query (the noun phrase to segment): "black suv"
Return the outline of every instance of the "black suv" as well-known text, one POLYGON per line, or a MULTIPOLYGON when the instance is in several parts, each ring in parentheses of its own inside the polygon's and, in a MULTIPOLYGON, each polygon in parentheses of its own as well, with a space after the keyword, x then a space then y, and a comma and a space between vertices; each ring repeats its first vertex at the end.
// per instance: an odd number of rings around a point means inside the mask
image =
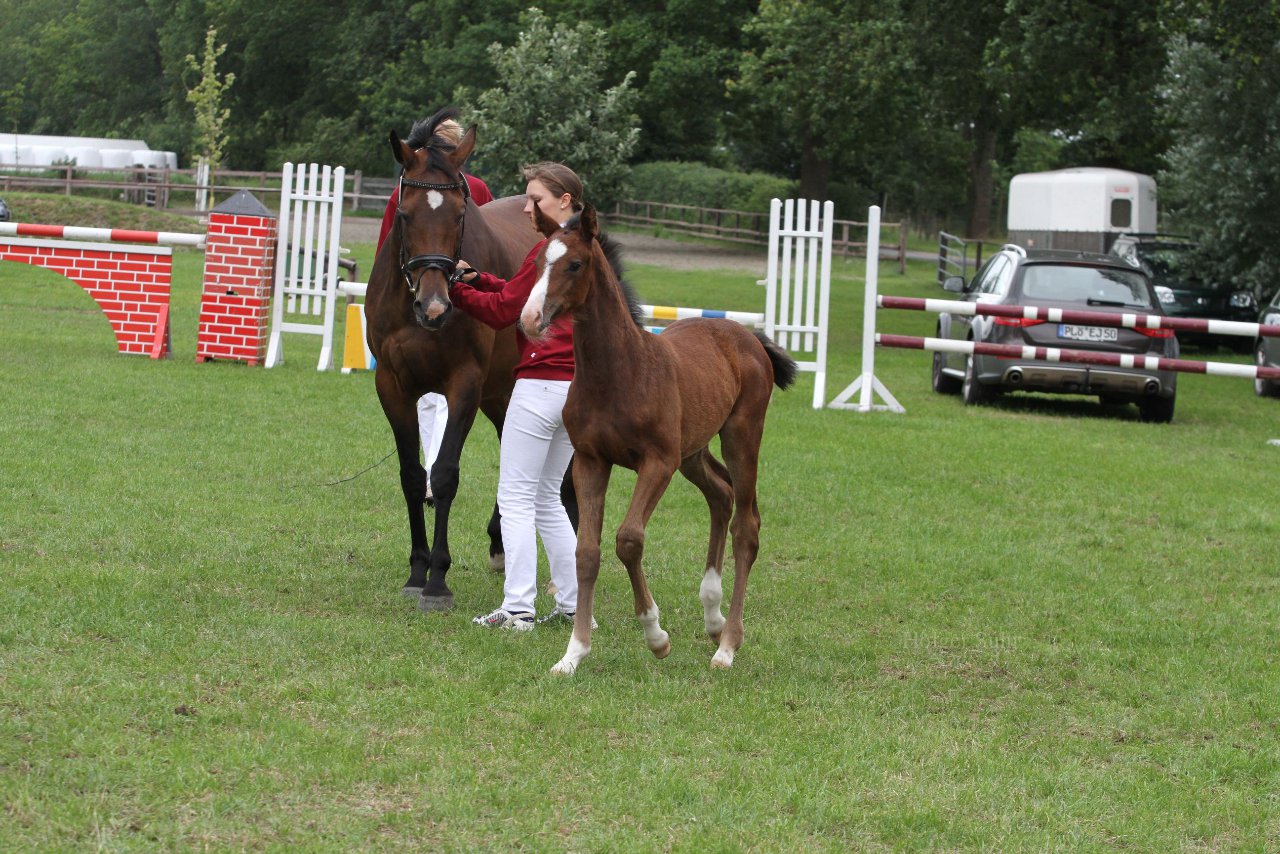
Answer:
MULTIPOLYGON (((960 276, 948 278, 942 286, 966 302, 1112 313, 1163 314, 1148 274, 1114 256, 1086 252, 1031 250, 1007 243, 966 283, 960 276)), ((988 403, 1000 392, 1018 391, 1097 395, 1103 403, 1135 403, 1144 422, 1171 422, 1176 397, 1176 372, 1145 368, 1075 363, 1031 358, 1030 351, 1019 357, 937 352, 933 353, 932 388, 939 393, 960 393, 965 405, 988 403)), ((1012 317, 940 312, 936 337, 1022 347, 1103 351, 1137 357, 1177 358, 1179 345, 1171 330, 1104 327, 1012 317)))
MULTIPOLYGON (((1188 273, 1188 260, 1198 244, 1183 236, 1152 234, 1129 234, 1118 237, 1112 247, 1111 253, 1146 271, 1151 278, 1165 314, 1172 316, 1248 322, 1255 322, 1260 308, 1253 290, 1232 287, 1225 283, 1216 282, 1210 283, 1188 273)), ((1178 331, 1177 336, 1183 343, 1212 346, 1226 346, 1238 352, 1249 352, 1253 342, 1248 337, 1178 331)))

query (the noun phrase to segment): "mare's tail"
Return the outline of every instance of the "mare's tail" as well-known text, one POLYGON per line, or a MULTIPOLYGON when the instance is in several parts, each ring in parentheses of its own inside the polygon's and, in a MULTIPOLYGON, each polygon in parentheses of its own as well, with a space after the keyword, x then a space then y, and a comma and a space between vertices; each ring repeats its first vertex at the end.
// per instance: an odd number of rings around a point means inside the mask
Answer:
POLYGON ((788 353, 762 332, 754 331, 755 336, 764 348, 773 366, 775 383, 779 388, 784 390, 790 387, 794 382, 799 370, 796 362, 788 353))

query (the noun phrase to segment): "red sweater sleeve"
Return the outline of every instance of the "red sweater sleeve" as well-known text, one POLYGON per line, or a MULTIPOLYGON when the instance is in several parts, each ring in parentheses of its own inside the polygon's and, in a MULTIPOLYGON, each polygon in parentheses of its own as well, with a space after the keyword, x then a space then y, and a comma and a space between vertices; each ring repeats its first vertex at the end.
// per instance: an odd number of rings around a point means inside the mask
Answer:
POLYGON ((388 235, 394 222, 395 213, 398 206, 398 189, 393 189, 383 216, 380 231, 377 242, 376 251, 380 250, 388 235))
POLYGON ((472 199, 477 206, 481 206, 493 200, 494 197, 484 181, 468 173, 464 173, 464 177, 468 184, 469 190, 472 199))
POLYGON ((505 281, 488 273, 480 272, 477 288, 464 282, 458 282, 450 291, 450 299, 465 312, 495 329, 501 329, 513 324, 517 321, 537 278, 536 258, 545 240, 533 247, 513 278, 505 281))

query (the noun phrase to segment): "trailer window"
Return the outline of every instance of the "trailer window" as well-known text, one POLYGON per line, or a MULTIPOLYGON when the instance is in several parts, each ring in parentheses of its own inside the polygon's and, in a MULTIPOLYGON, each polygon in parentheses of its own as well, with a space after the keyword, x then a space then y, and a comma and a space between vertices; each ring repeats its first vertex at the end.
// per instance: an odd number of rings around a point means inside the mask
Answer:
POLYGON ((1126 228, 1130 227, 1132 219, 1132 200, 1123 198, 1116 198, 1111 200, 1111 226, 1114 228, 1126 228))

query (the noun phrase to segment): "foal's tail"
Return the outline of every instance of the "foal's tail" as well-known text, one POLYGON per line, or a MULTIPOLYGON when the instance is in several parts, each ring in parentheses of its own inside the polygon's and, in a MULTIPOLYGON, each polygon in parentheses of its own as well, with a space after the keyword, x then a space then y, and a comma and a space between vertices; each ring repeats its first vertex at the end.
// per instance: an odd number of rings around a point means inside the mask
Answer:
POLYGON ((799 370, 796 362, 788 353, 762 332, 754 331, 755 336, 764 348, 773 367, 775 384, 781 389, 785 390, 794 383, 799 370))

